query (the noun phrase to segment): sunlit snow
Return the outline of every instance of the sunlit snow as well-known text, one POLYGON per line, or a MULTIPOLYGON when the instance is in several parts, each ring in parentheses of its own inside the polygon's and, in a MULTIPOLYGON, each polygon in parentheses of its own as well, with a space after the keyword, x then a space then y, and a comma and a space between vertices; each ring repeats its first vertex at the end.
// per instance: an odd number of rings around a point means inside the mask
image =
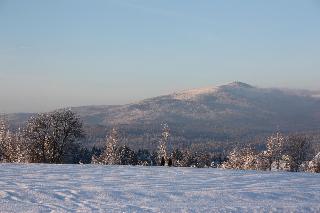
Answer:
POLYGON ((213 93, 219 88, 215 87, 205 87, 207 88, 202 88, 187 90, 180 92, 175 93, 171 96, 175 99, 180 100, 189 100, 194 98, 200 95, 208 94, 213 93))
POLYGON ((88 165, 20 165, 0 164, 0 208, 1 212, 130 212, 253 212, 320 212, 320 174, 243 171, 212 169, 182 168, 150 167, 112 166, 88 165))

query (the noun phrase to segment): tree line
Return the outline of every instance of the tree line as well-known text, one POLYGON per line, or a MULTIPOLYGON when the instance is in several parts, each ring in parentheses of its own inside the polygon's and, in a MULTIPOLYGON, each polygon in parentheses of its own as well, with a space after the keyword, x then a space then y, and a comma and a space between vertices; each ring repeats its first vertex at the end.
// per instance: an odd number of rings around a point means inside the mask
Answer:
POLYGON ((307 137, 299 136, 285 136, 278 132, 267 139, 266 148, 265 150, 260 151, 248 146, 241 148, 235 148, 230 152, 228 156, 228 160, 221 164, 221 168, 232 169, 255 170, 264 170, 300 172, 320 172, 320 153, 314 156, 314 150, 310 141, 307 137))
POLYGON ((296 172, 298 171, 313 172, 320 172, 320 154, 316 154, 307 137, 297 136, 285 136, 278 132, 267 139, 265 146, 265 150, 260 150, 250 146, 235 147, 226 157, 223 153, 211 153, 203 151, 198 151, 190 149, 168 149, 168 145, 170 137, 170 130, 167 124, 164 124, 162 132, 157 149, 152 151, 145 149, 133 150, 127 145, 120 145, 121 140, 118 130, 114 128, 106 138, 104 147, 100 148, 94 147, 90 150, 82 146, 82 142, 86 137, 82 122, 79 116, 69 109, 65 109, 47 113, 37 114, 29 119, 25 127, 14 132, 9 131, 8 123, 4 117, 0 121, 0 161, 8 163, 51 163, 55 164, 70 163, 87 163, 109 165, 131 165, 154 166, 195 167, 214 167, 228 169, 259 170, 276 170, 296 172))

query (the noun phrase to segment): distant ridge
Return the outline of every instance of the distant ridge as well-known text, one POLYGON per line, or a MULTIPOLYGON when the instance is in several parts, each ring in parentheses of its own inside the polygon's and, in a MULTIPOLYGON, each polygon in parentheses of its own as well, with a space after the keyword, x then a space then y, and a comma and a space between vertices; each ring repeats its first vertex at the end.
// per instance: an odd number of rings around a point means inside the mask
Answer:
MULTIPOLYGON (((175 135, 182 138, 181 140, 205 140, 202 138, 212 139, 227 140, 273 132, 278 126, 283 131, 287 132, 306 131, 318 131, 320 128, 320 105, 319 92, 300 90, 296 90, 255 87, 246 83, 237 81, 224 85, 187 90, 170 94, 146 99, 135 103, 116 106, 89 106, 77 107, 71 108, 81 116, 87 126, 97 127, 104 130, 114 126, 122 128, 128 136, 135 135, 148 134, 156 130, 161 129, 161 123, 167 122, 174 131, 175 135)), ((20 123, 26 120, 26 114, 15 114, 11 116, 13 122, 20 123)))

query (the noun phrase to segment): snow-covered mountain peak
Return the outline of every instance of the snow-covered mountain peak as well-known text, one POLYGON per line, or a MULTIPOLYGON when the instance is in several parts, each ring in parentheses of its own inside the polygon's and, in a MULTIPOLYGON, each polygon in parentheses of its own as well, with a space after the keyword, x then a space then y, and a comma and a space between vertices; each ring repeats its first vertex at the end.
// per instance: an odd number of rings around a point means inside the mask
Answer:
POLYGON ((215 87, 203 87, 205 88, 200 88, 187 90, 180 92, 175 93, 171 95, 174 99, 181 100, 188 100, 193 99, 197 97, 202 95, 206 95, 212 93, 214 93, 219 88, 215 87))
POLYGON ((236 88, 254 88, 254 87, 246 83, 244 83, 239 81, 236 81, 232 82, 224 86, 226 86, 236 88))
POLYGON ((200 96, 213 94, 221 90, 228 89, 250 89, 254 88, 254 87, 246 83, 235 81, 233 82, 228 84, 215 87, 214 86, 210 87, 199 88, 181 91, 182 92, 177 92, 171 95, 172 98, 178 100, 192 100, 200 96))

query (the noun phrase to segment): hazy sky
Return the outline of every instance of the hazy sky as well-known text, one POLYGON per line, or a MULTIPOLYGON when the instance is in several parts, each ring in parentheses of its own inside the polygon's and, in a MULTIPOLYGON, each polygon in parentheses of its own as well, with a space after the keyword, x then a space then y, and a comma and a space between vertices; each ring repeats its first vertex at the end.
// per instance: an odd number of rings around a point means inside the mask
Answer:
POLYGON ((223 84, 236 80, 264 87, 274 86, 313 89, 320 89, 320 0, 274 0, 262 1, 252 0, 248 1, 228 0, 98 0, 56 0, 52 1, 36 0, 0 0, 0 112, 45 111, 60 107, 99 104, 119 104, 168 93, 177 90, 223 84))

